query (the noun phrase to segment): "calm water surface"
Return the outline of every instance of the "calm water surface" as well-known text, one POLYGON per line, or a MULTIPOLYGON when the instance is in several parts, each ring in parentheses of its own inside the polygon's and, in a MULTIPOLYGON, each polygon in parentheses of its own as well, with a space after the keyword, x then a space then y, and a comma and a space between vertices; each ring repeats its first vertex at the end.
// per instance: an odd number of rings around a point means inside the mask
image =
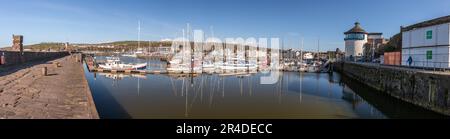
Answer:
MULTIPOLYGON (((172 118, 181 119, 214 119, 218 118, 233 119, 258 119, 262 118, 289 119, 321 119, 374 118, 378 119, 393 118, 444 118, 443 116, 398 100, 371 89, 361 84, 335 73, 329 74, 282 72, 277 76, 278 82, 274 84, 261 84, 261 78, 269 76, 269 73, 261 73, 242 76, 200 75, 196 77, 181 77, 174 75, 135 75, 95 73, 85 72, 99 113, 101 118, 114 119, 130 118, 139 119, 168 119, 172 118)), ((127 59, 130 61, 147 62, 151 65, 148 69, 163 69, 162 62, 155 60, 145 60, 127 59)))

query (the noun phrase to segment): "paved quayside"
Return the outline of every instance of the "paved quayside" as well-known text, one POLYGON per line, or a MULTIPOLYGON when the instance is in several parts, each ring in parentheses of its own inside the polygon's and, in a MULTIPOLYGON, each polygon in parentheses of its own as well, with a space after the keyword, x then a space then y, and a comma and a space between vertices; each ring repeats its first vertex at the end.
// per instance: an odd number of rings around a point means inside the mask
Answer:
POLYGON ((42 62, 30 67, 25 67, 12 73, 3 74, 11 71, 0 71, 0 98, 0 118, 7 119, 81 119, 98 119, 99 117, 86 79, 84 73, 82 65, 77 59, 80 55, 73 55, 62 58, 47 62, 47 63, 42 62), (48 75, 44 77, 42 69, 47 66, 48 75), (60 67, 54 66, 57 64, 51 64, 54 62, 60 62, 60 67))

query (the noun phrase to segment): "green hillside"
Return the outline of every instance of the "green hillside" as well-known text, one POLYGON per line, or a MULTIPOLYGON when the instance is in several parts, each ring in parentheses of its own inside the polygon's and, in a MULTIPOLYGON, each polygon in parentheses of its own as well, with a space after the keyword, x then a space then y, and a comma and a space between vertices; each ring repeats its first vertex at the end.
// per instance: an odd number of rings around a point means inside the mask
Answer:
POLYGON ((28 45, 24 46, 24 49, 32 49, 33 51, 48 50, 61 50, 65 48, 65 44, 63 43, 42 43, 38 44, 28 45))

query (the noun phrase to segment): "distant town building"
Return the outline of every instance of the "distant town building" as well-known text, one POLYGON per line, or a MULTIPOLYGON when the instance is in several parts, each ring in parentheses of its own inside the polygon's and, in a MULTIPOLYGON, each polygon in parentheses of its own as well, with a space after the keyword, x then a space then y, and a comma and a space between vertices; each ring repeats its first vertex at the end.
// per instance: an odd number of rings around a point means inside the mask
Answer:
POLYGON ((69 46, 70 46, 69 42, 65 42, 67 43, 64 43, 64 50, 70 51, 69 50, 69 46))
POLYGON ((289 50, 283 50, 282 53, 283 59, 287 59, 291 60, 294 59, 298 59, 298 55, 300 55, 297 53, 301 53, 299 51, 291 49, 287 49, 289 50))
POLYGON ((327 57, 326 59, 332 60, 339 61, 344 57, 344 53, 339 50, 341 49, 337 48, 336 51, 327 51, 327 57))
POLYGON ((345 53, 343 52, 338 48, 337 47, 335 53, 336 51, 336 60, 341 61, 342 59, 343 61, 345 57, 345 53))
POLYGON ((364 30, 361 26, 359 22, 356 22, 354 27, 348 31, 344 33, 345 35, 345 58, 348 60, 355 60, 353 61, 360 60, 366 56, 366 58, 370 56, 372 58, 373 58, 372 54, 376 47, 377 47, 381 44, 385 43, 385 40, 382 34, 383 33, 369 33, 364 30))
POLYGON ((385 40, 382 33, 368 33, 368 42, 366 43, 371 44, 381 44, 385 42, 385 40))
POLYGON ((378 55, 383 55, 376 52, 379 50, 382 45, 387 44, 388 40, 384 38, 382 33, 368 33, 368 38, 367 42, 364 46, 363 51, 363 56, 365 59, 366 60, 372 60, 378 57, 380 56, 378 55))
POLYGON ((442 68, 449 68, 450 66, 449 62, 450 44, 450 16, 446 16, 419 23, 406 27, 401 27, 402 35, 402 65, 407 66, 427 67, 442 68))
POLYGON ((18 51, 23 52, 23 36, 21 35, 13 35, 13 41, 12 50, 14 51, 18 51))

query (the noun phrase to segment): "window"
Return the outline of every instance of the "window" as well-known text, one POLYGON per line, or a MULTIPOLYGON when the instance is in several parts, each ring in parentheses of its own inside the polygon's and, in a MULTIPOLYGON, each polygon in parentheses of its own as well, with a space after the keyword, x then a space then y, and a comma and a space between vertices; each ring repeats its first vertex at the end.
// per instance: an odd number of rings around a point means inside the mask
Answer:
POLYGON ((365 35, 363 34, 347 34, 345 40, 364 40, 365 39, 365 35))
POLYGON ((432 55, 432 51, 430 50, 426 52, 426 58, 427 60, 431 60, 433 56, 432 55))
POLYGON ((432 34, 433 34, 432 30, 430 30, 426 32, 426 39, 432 39, 432 34))

